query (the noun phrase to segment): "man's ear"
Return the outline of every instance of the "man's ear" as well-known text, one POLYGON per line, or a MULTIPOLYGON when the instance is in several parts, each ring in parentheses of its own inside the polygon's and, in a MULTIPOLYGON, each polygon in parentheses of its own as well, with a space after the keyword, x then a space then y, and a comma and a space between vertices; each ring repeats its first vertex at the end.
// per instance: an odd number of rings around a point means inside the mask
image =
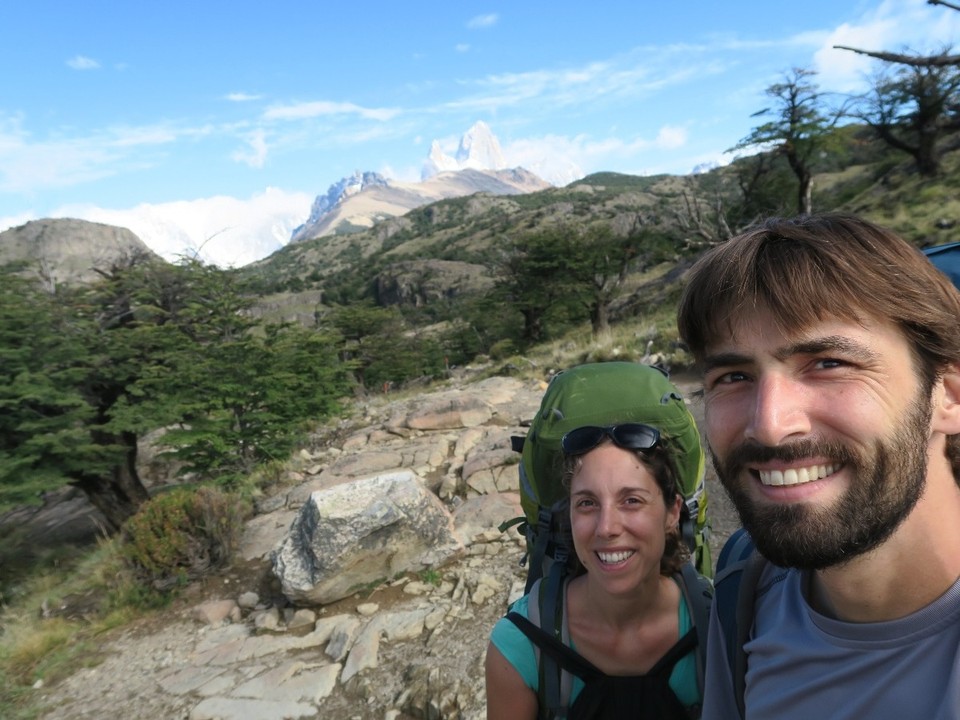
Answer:
POLYGON ((955 363, 946 367, 934 389, 933 400, 933 413, 931 429, 949 435, 960 434, 960 364, 955 363))

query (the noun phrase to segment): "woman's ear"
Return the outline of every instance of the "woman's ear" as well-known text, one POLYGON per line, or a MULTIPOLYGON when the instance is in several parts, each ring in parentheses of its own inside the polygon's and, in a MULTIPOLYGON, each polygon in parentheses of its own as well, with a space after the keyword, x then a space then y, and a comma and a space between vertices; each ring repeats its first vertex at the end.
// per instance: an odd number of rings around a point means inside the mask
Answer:
POLYGON ((678 493, 672 506, 667 509, 667 515, 665 525, 665 530, 669 531, 670 530, 678 529, 683 505, 683 497, 678 493))

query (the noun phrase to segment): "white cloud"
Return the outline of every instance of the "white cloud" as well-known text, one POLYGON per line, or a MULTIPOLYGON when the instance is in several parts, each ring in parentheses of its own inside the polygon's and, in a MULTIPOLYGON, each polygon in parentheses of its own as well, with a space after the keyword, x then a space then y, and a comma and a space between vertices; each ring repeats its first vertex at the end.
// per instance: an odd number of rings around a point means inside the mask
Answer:
POLYGON ((144 126, 142 127, 123 127, 110 129, 114 139, 108 141, 110 145, 116 147, 130 147, 148 145, 157 145, 175 142, 178 136, 177 130, 164 126, 144 126))
POLYGON ((30 193, 48 188, 69 186, 106 177, 113 174, 112 166, 121 156, 106 144, 85 138, 77 139, 58 139, 41 142, 30 142, 29 136, 21 131, 17 122, 0 123, 0 192, 30 193))
POLYGON ((204 129, 189 129, 183 130, 161 125, 136 127, 113 127, 90 135, 71 137, 56 135, 38 140, 22 128, 22 117, 0 117, 0 192, 31 193, 50 188, 71 186, 116 175, 126 167, 136 164, 142 167, 145 161, 137 155, 141 148, 149 148, 175 142, 180 136, 206 133, 204 129))
POLYGON ((236 151, 231 156, 234 161, 243 163, 254 168, 263 168, 268 154, 268 149, 265 137, 265 132, 261 129, 257 129, 248 135, 245 139, 249 146, 249 151, 236 151))
POLYGON ((93 59, 82 55, 78 55, 66 61, 66 64, 71 68, 77 70, 85 70, 100 69, 100 63, 93 59))
POLYGON ((351 103, 342 103, 326 101, 315 101, 313 102, 298 103, 270 108, 264 114, 264 118, 270 120, 295 120, 334 115, 354 114, 364 118, 382 121, 387 121, 398 115, 401 111, 395 108, 364 108, 351 103))
POLYGON ((127 209, 110 209, 89 205, 70 205, 59 208, 49 217, 72 217, 129 228, 153 250, 168 260, 175 261, 184 256, 196 256, 222 267, 241 266, 266 256, 287 243, 295 227, 304 222, 308 216, 313 197, 306 193, 284 191, 277 188, 269 188, 246 199, 222 196, 158 204, 143 204, 127 209))
POLYGON ((19 226, 37 218, 36 214, 31 209, 14 215, 4 216, 0 216, 0 233, 7 229, 19 226))
POLYGON ((688 138, 686 129, 677 127, 665 126, 660 129, 654 144, 661 149, 676 149, 685 146, 688 138))
POLYGON ((460 43, 455 46, 455 50, 460 53, 465 53, 469 51, 471 45, 464 43, 460 43))
POLYGON ((233 92, 225 96, 226 99, 232 102, 247 102, 261 99, 260 95, 241 92, 233 92))
POLYGON ((490 14, 479 15, 470 19, 467 24, 467 27, 471 29, 484 29, 492 27, 497 23, 499 18, 495 12, 490 14))

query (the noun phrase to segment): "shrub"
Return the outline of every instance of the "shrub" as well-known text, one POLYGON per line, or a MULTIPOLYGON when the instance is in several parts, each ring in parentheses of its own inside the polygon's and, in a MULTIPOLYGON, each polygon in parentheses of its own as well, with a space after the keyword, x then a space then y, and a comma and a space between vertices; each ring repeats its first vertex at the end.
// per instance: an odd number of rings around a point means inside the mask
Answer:
POLYGON ((124 525, 122 537, 122 555, 139 579, 148 582, 157 590, 166 590, 207 573, 228 563, 236 548, 242 527, 243 513, 240 500, 210 486, 195 489, 178 489, 158 495, 150 500, 124 525))

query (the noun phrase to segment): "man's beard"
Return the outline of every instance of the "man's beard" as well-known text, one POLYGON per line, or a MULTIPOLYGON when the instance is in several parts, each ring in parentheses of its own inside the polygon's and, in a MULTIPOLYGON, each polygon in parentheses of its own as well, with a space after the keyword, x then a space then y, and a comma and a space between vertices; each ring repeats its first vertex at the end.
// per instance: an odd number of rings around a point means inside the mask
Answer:
POLYGON ((878 546, 886 540, 912 511, 925 487, 929 425, 932 410, 929 395, 918 394, 902 424, 890 437, 877 439, 871 449, 855 449, 838 442, 833 443, 814 438, 771 448, 751 443, 736 446, 723 463, 713 454, 715 468, 745 527, 764 556, 776 565, 804 569, 822 569, 846 562, 878 546), (825 458, 828 463, 841 464, 852 481, 844 493, 831 507, 815 507, 804 503, 780 504, 754 500, 744 485, 757 480, 744 468, 748 464, 777 460, 789 462, 807 458, 825 458))

